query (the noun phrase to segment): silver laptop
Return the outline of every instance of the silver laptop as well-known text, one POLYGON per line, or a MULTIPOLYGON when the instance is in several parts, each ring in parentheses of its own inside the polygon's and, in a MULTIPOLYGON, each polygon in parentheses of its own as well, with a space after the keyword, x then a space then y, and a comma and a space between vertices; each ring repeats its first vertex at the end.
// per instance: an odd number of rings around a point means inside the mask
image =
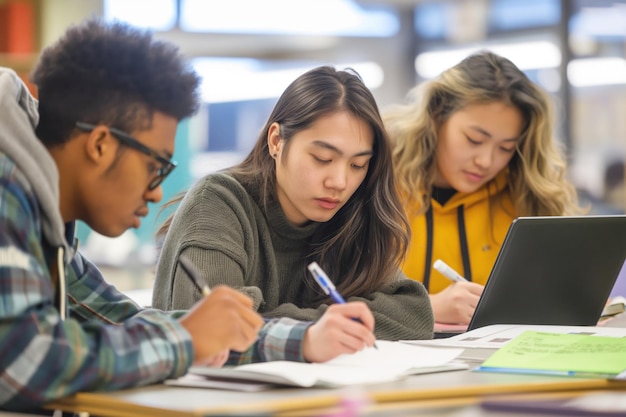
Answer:
POLYGON ((620 270, 626 259, 626 215, 608 215, 604 216, 521 217, 514 220, 510 226, 469 326, 468 330, 493 324, 593 325, 597 323, 620 270))

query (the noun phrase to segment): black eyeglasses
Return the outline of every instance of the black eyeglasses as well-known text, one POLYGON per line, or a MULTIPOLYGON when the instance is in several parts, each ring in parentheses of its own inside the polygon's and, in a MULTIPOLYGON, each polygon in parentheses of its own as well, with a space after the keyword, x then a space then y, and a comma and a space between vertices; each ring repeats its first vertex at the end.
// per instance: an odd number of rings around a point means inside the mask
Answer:
MULTIPOLYGON (((153 190, 157 188, 176 166, 176 162, 166 159, 153 150, 143 144, 136 139, 121 130, 107 126, 112 135, 116 137, 119 141, 125 145, 141 152, 157 160, 161 165, 156 175, 150 182, 148 186, 149 190, 153 190)), ((93 124, 81 122, 76 122, 75 126, 81 130, 89 132, 93 131, 98 126, 93 124)))

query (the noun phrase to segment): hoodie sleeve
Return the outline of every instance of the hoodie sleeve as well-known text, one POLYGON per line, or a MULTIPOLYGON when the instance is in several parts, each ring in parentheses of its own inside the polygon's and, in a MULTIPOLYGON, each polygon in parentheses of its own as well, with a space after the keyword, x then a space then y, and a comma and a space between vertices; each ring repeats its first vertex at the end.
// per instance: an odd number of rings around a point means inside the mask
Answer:
POLYGON ((106 283, 97 269, 77 254, 68 270, 68 291, 71 295, 70 302, 71 318, 62 321, 54 302, 55 293, 41 242, 41 223, 37 202, 21 184, 20 172, 0 150, 0 409, 17 410, 33 409, 48 401, 60 398, 78 391, 112 390, 152 383, 183 374, 194 359, 190 336, 176 320, 157 310, 142 310, 106 283))

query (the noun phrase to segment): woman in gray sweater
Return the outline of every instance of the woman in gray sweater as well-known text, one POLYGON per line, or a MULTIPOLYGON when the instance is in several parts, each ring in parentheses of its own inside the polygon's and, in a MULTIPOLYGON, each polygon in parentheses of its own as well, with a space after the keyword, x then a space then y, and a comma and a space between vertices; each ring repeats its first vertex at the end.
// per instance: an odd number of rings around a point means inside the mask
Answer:
POLYGON ((165 222, 159 233, 164 240, 159 262, 153 300, 154 307, 168 310, 189 308, 202 296, 178 267, 178 258, 183 255, 193 262, 208 286, 227 284, 250 296, 256 309, 266 317, 286 317, 310 321, 318 320, 332 302, 309 276, 306 266, 314 260, 326 271, 347 302, 358 301, 366 303, 375 317, 375 337, 388 340, 432 338, 433 318, 428 295, 421 284, 404 276, 398 267, 407 247, 409 230, 393 179, 390 146, 374 97, 356 73, 320 66, 300 76, 282 94, 262 131, 254 148, 242 163, 224 171, 205 176, 183 197, 175 214, 165 222))

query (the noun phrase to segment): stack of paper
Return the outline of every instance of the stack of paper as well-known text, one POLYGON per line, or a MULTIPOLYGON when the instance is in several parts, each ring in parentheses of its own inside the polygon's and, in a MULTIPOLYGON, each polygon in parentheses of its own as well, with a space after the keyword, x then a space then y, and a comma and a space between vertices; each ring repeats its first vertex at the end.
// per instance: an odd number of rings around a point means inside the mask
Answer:
POLYGON ((275 361, 220 368, 192 367, 188 376, 167 383, 173 385, 202 386, 201 382, 193 385, 190 380, 198 381, 198 375, 211 379, 211 388, 221 388, 215 381, 251 381, 283 385, 306 387, 319 386, 332 387, 385 382, 396 380, 412 374, 468 369, 466 364, 452 362, 463 350, 451 348, 445 349, 424 347, 379 340, 377 342, 378 349, 368 348, 351 355, 343 355, 324 363, 304 363, 285 361, 275 361))
POLYGON ((626 337, 617 337, 599 336, 591 334, 568 334, 531 331, 526 331, 513 339, 487 359, 477 370, 483 371, 550 374, 592 377, 619 378, 626 378, 626 337))
POLYGON ((620 337, 626 337, 626 328, 620 327, 574 326, 542 325, 502 324, 484 326, 461 334, 443 339, 421 340, 405 340, 404 343, 433 347, 438 346, 442 347, 491 349, 495 350, 501 348, 521 334, 527 331, 533 331, 550 333, 569 334, 581 334, 601 336, 620 337))

